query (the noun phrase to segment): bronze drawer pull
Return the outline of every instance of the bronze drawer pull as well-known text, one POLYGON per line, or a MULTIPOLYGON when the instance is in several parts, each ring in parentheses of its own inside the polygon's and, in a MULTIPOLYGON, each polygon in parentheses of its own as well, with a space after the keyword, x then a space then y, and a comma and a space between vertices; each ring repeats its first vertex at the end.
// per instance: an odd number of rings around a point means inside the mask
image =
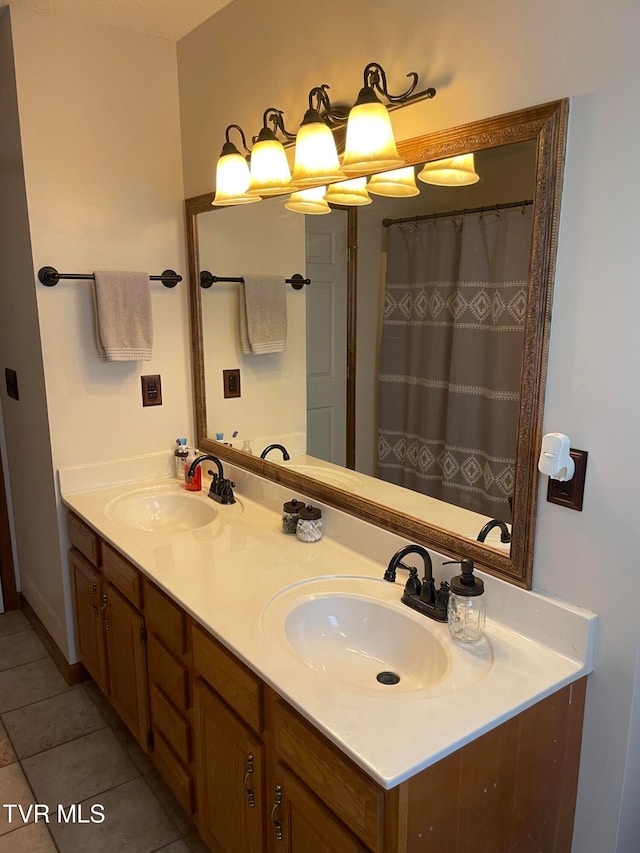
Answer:
POLYGON ((248 799, 248 804, 250 808, 255 808, 255 794, 253 789, 247 787, 247 784, 254 770, 254 759, 252 754, 247 755, 247 761, 246 772, 243 783, 243 789, 246 791, 248 799))
POLYGON ((275 833, 275 838, 279 841, 283 840, 282 822, 276 819, 275 815, 278 808, 282 802, 282 788, 280 785, 276 785, 275 790, 275 795, 274 804, 271 811, 271 820, 274 825, 275 833))

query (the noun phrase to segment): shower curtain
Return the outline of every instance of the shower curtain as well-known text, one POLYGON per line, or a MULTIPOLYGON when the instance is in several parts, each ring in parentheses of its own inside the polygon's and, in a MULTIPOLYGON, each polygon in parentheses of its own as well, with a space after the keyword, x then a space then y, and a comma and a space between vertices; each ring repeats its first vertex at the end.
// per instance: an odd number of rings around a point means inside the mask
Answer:
POLYGON ((513 494, 524 329, 531 245, 532 206, 389 225, 387 266, 378 372, 378 477, 487 516, 511 521, 509 500, 513 494))

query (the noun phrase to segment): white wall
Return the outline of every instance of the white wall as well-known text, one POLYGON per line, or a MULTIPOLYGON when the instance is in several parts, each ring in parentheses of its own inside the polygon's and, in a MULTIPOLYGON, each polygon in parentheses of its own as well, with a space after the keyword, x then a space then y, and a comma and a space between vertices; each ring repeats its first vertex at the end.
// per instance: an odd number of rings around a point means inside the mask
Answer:
POLYGON ((640 630, 634 592, 639 548, 633 456, 639 418, 637 320, 640 309, 636 200, 626 167, 640 130, 637 94, 640 77, 640 8, 630 0, 521 3, 460 0, 438 5, 399 0, 391 7, 381 0, 325 0, 321 8, 291 0, 260 4, 237 0, 178 44, 185 189, 188 196, 211 191, 213 169, 227 123, 237 122, 254 135, 266 106, 279 106, 292 128, 299 126, 310 87, 328 82, 335 102, 352 102, 360 86, 365 63, 376 60, 387 69, 391 92, 401 90, 408 70, 418 71, 424 84, 438 88, 437 98, 392 114, 398 137, 406 137, 564 97, 571 97, 570 128, 558 256, 545 428, 569 433, 573 445, 590 451, 584 512, 578 513, 540 501, 534 577, 536 588, 599 612, 601 618, 595 671, 588 690, 574 846, 575 853, 634 853, 640 843, 640 813, 631 807, 620 812, 621 803, 640 801, 638 773, 625 773, 626 759, 637 754, 630 723, 640 630))
MULTIPOLYGON (((106 460, 171 448, 177 435, 193 435, 190 369, 190 343, 182 203, 183 195, 175 44, 164 40, 12 7, 11 18, 32 256, 27 270, 23 251, 20 257, 19 299, 26 307, 0 315, 2 334, 12 336, 11 355, 25 393, 24 407, 34 409, 19 420, 11 417, 9 402, 3 405, 23 592, 61 648, 75 661, 70 618, 64 513, 58 501, 54 473, 58 467, 106 460), (155 275, 170 267, 182 274, 185 281, 170 291, 157 282, 151 285, 154 339, 152 360, 145 362, 101 363, 95 343, 91 281, 64 281, 49 289, 36 282, 35 271, 48 264, 63 272, 91 272, 95 269, 141 269, 155 275), (163 406, 143 409, 141 405, 141 374, 162 375, 163 406), (32 396, 27 364, 45 377, 32 396), (42 489, 46 526, 42 534, 33 535, 43 522, 37 503, 42 489)), ((19 238, 29 246, 23 214, 19 238)), ((9 261, 18 256, 17 246, 9 248, 9 261)))

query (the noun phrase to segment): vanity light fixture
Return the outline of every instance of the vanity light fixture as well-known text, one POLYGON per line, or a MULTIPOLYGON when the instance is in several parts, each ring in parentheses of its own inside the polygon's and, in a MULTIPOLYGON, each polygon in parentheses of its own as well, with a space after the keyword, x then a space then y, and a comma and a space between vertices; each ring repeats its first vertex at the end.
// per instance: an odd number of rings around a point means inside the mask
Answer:
MULTIPOLYGON (((348 175, 394 169, 403 165, 404 161, 398 153, 387 108, 376 95, 376 90, 392 103, 401 103, 407 100, 414 91, 418 80, 418 75, 411 71, 407 76, 413 78, 411 86, 401 95, 390 95, 388 91, 385 70, 377 63, 369 63, 364 70, 364 86, 360 91, 357 99, 349 114, 346 137, 346 147, 341 169, 348 175)), ((435 90, 426 90, 431 93, 428 97, 433 97, 435 90)))
MULTIPOLYGON (((335 203, 352 204, 368 204, 372 200, 360 186, 355 197, 348 185, 349 179, 376 172, 394 170, 405 164, 396 147, 388 112, 409 102, 433 98, 436 93, 434 87, 415 93, 418 77, 416 71, 406 74, 412 81, 408 89, 398 96, 388 93, 385 70, 377 63, 369 63, 364 70, 364 84, 354 105, 350 110, 342 105, 333 106, 327 94, 328 84, 322 84, 309 92, 309 106, 296 137, 285 128, 282 111, 271 107, 264 112, 262 130, 253 140, 250 162, 249 182, 246 187, 246 165, 240 152, 229 140, 229 130, 236 127, 241 133, 245 149, 249 154, 241 128, 231 124, 226 131, 226 140, 216 168, 216 184, 215 205, 235 205, 266 197, 339 182, 345 185, 349 200, 335 203), (341 164, 332 131, 346 124, 346 150, 341 164), (295 140, 296 144, 293 179, 285 151, 295 140), (376 93, 385 97, 389 105, 383 104, 376 93)), ((391 194, 389 186, 378 194, 391 194)), ((300 199, 293 199, 295 205, 300 199)))
POLYGON ((409 197, 419 195, 420 191, 416 185, 415 178, 415 170, 413 166, 408 166, 397 169, 372 175, 367 185, 367 191, 381 196, 394 197, 409 197))
POLYGON ((311 90, 309 94, 309 108, 306 112, 296 137, 295 156, 293 179, 294 186, 303 188, 342 180, 346 177, 341 170, 335 140, 327 121, 321 116, 320 109, 324 110, 325 115, 331 115, 331 105, 326 92, 328 85, 324 84, 311 90), (315 97, 317 106, 312 105, 315 97))
POLYGON ((249 195, 264 196, 277 195, 292 190, 291 175, 286 154, 283 146, 276 136, 277 129, 286 137, 292 140, 296 138, 285 129, 281 111, 271 107, 264 112, 263 119, 263 126, 254 144, 251 154, 250 183, 247 191, 249 195), (273 130, 267 126, 269 121, 274 125, 273 130))
POLYGON ((324 197, 326 202, 338 205, 347 206, 363 206, 373 203, 367 191, 367 181, 366 177, 358 177, 330 185, 324 197))
POLYGON ((327 190, 327 186, 320 186, 302 190, 292 193, 287 203, 285 203, 285 208, 295 212, 314 215, 321 215, 331 213, 331 209, 324 197, 327 190))
POLYGON ((465 186, 477 183, 481 179, 475 170, 474 161, 474 154, 470 152, 465 154, 426 163, 422 170, 418 175, 418 179, 425 183, 441 186, 465 186))
POLYGON ((215 199, 211 202, 213 206, 244 204, 259 201, 260 197, 248 195, 246 191, 249 187, 250 177, 249 165, 246 158, 239 151, 235 144, 230 141, 229 136, 231 129, 237 129, 241 135, 243 148, 249 154, 244 133, 241 127, 232 123, 225 130, 225 141, 216 168, 216 188, 215 199))

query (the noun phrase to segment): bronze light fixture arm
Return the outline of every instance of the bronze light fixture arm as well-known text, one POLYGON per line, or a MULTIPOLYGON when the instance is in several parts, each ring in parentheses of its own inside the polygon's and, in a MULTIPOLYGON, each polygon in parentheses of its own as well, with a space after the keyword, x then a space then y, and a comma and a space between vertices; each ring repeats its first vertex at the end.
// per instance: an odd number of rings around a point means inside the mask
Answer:
POLYGON ((237 147, 231 142, 230 137, 230 131, 235 128, 239 133, 241 137, 242 141, 242 146, 246 154, 250 156, 250 150, 247 145, 246 140, 245 134, 243 130, 239 125, 235 124, 230 124, 225 131, 225 145, 233 145, 237 152, 237 147))
POLYGON ((335 106, 332 104, 327 91, 330 87, 327 83, 313 88, 309 93, 309 112, 313 111, 318 115, 319 119, 325 122, 330 128, 334 128, 344 124, 348 118, 349 106, 339 105, 335 106), (314 107, 313 102, 314 98, 316 102, 314 107))
POLYGON ((285 144, 295 141, 296 135, 289 132, 285 126, 283 116, 283 111, 273 107, 268 107, 263 114, 263 126, 259 135, 252 138, 253 144, 261 138, 269 138, 269 134, 273 134, 272 138, 276 138, 279 131, 284 138, 285 144), (269 130, 268 123, 271 123, 273 130, 269 130))
MULTIPOLYGON (((406 75, 412 82, 407 90, 399 94, 392 94, 388 91, 386 71, 380 64, 375 62, 367 64, 363 74, 364 86, 360 93, 358 100, 364 95, 366 100, 377 100, 375 90, 389 102, 388 109, 393 110, 407 103, 436 97, 436 89, 431 87, 419 92, 415 91, 418 81, 418 73, 410 72, 406 75)), ((315 111, 328 126, 333 129, 346 124, 351 106, 332 104, 328 94, 329 84, 322 84, 311 89, 308 97, 309 111, 315 111)), ((260 138, 278 138, 278 132, 282 138, 282 144, 286 149, 296 141, 296 133, 291 133, 284 124, 283 111, 274 107, 269 107, 264 111, 262 129, 258 135, 251 138, 254 145, 260 138), (267 125, 272 124, 272 131, 267 125)), ((230 125, 227 129, 227 143, 229 129, 236 128, 241 133, 245 150, 249 153, 242 129, 237 125, 230 125)))
POLYGON ((383 67, 378 63, 370 63, 365 67, 363 75, 364 83, 364 89, 374 90, 385 97, 392 104, 402 105, 411 100, 424 99, 430 99, 434 97, 436 93, 436 89, 431 87, 421 92, 414 93, 418 82, 418 74, 415 72, 409 72, 406 76, 412 80, 412 82, 408 89, 401 94, 395 95, 390 94, 388 90, 386 73, 383 67))

